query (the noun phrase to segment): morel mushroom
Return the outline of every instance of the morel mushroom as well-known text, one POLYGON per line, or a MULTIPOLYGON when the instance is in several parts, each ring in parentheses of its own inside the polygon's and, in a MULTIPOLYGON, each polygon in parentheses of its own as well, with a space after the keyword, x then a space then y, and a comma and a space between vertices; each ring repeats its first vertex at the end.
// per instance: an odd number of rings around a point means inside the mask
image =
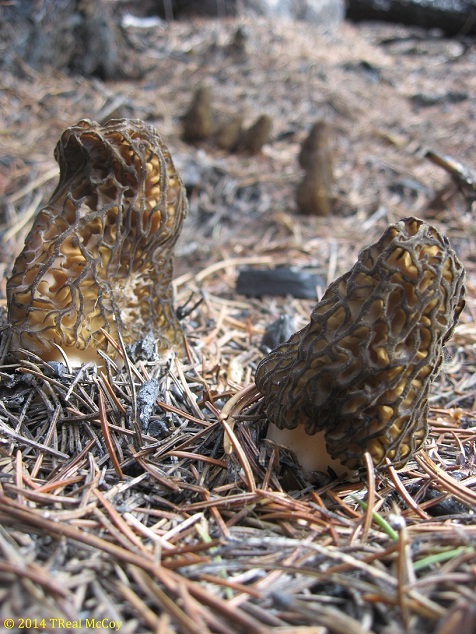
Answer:
POLYGON ((101 328, 115 338, 119 332, 126 343, 131 343, 150 332, 156 336, 159 349, 182 345, 182 332, 173 307, 172 271, 173 247, 179 235, 187 210, 185 190, 167 149, 154 129, 137 120, 110 120, 104 127, 85 119, 65 131, 55 149, 55 157, 60 167, 59 183, 49 202, 37 215, 7 284, 8 316, 12 331, 11 351, 18 354, 21 349, 32 351, 46 360, 62 360, 57 347, 61 347, 73 363, 97 359, 96 349, 115 355, 101 328))
POLYGON ((314 458, 314 453, 322 455, 324 436, 328 454, 340 464, 351 470, 364 465, 364 452, 369 452, 376 467, 384 465, 387 457, 396 468, 401 468, 421 446, 427 434, 428 392, 441 364, 443 346, 452 333, 464 305, 463 268, 446 239, 434 228, 415 218, 408 218, 388 228, 378 242, 363 250, 352 269, 330 285, 322 299, 313 310, 310 323, 263 359, 257 369, 255 383, 264 397, 267 416, 273 424, 270 437, 280 444, 288 444, 306 471, 327 471, 327 465, 314 458))
POLYGON ((322 155, 331 156, 330 146, 331 148, 330 129, 327 123, 323 121, 317 121, 312 127, 308 135, 303 142, 298 157, 299 165, 306 171, 313 169, 316 162, 314 155, 322 155))
POLYGON ((300 164, 305 170, 305 174, 296 191, 296 199, 299 212, 310 215, 323 216, 329 215, 332 209, 334 181, 333 154, 330 130, 325 122, 316 122, 302 145, 298 160, 300 164))
POLYGON ((211 93, 208 86, 199 86, 195 92, 188 109, 184 116, 183 127, 183 136, 184 140, 191 142, 199 141, 205 139, 211 134, 212 125, 211 93))
POLYGON ((268 115, 261 115, 249 128, 243 131, 239 143, 239 148, 251 153, 252 154, 258 154, 262 149, 265 144, 269 142, 273 125, 273 119, 268 115))
POLYGON ((216 143, 219 148, 225 150, 232 152, 235 151, 238 145, 242 132, 243 119, 241 115, 237 115, 220 127, 217 132, 216 137, 216 143))

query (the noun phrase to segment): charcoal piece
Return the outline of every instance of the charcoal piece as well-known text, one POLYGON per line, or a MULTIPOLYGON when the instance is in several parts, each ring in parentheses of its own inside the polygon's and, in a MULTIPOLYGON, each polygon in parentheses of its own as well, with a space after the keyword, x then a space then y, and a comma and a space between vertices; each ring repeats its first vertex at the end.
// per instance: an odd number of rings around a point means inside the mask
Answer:
MULTIPOLYGON (((450 497, 443 499, 434 505, 426 508, 426 512, 433 517, 456 515, 464 514, 469 512, 470 508, 451 495, 450 497)), ((436 499, 441 497, 441 492, 433 489, 428 489, 424 495, 423 502, 436 499)), ((412 489, 416 489, 416 487, 412 487, 412 489)))
POLYGON ((6 409, 18 409, 23 406, 29 397, 31 391, 37 383, 38 379, 32 375, 26 374, 15 374, 9 375, 5 373, 2 375, 2 379, 0 382, 0 400, 6 409))
POLYGON ((267 354, 272 350, 282 343, 286 342, 294 333, 295 330, 294 319, 291 315, 282 315, 268 326, 261 340, 260 346, 260 350, 267 354))
POLYGON ((159 394, 159 381, 154 378, 143 383, 143 384, 139 389, 137 393, 138 411, 138 416, 142 430, 147 434, 149 426, 149 421, 159 394))
POLYGON ((160 439, 164 438, 168 436, 170 432, 165 421, 161 419, 153 417, 149 421, 146 433, 154 438, 158 438, 160 439))
POLYGON ((459 422, 461 428, 463 429, 467 429, 476 427, 476 418, 466 415, 462 415, 459 422))
POLYGON ((384 1, 370 0, 348 0, 346 15, 347 19, 355 22, 366 21, 374 21, 389 22, 416 26, 426 29, 441 29, 446 35, 456 35, 460 33, 471 34, 476 32, 476 22, 474 18, 474 0, 388 0, 384 1))
POLYGON ((68 374, 68 370, 64 363, 56 361, 51 361, 46 364, 44 368, 44 372, 46 376, 51 376, 54 378, 60 379, 64 377, 68 374))
POLYGON ((276 296, 290 296, 301 299, 316 299, 316 287, 324 285, 323 281, 318 275, 289 267, 278 267, 274 269, 247 269, 240 271, 237 281, 236 288, 237 293, 250 297, 260 297, 265 295, 276 296))
POLYGON ((156 341, 154 334, 150 331, 145 337, 131 344, 126 345, 126 351, 130 359, 135 363, 140 360, 145 361, 155 361, 158 357, 156 341))

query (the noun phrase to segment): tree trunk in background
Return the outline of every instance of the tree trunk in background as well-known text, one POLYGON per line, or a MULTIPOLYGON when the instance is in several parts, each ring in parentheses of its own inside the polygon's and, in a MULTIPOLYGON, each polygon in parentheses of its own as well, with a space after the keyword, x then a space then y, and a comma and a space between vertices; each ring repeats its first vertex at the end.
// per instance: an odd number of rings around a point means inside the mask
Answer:
POLYGON ((0 30, 2 61, 3 67, 14 68, 16 58, 20 58, 35 69, 39 70, 48 66, 88 76, 94 75, 106 79, 116 78, 124 75, 124 45, 122 33, 112 17, 111 4, 102 0, 17 0, 13 4, 0 7, 0 30))

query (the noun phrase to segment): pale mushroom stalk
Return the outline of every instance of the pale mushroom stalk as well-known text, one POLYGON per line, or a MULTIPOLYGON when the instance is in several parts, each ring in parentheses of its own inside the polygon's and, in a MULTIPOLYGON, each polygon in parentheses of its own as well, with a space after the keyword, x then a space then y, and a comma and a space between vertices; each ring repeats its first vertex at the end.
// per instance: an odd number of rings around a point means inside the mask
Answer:
POLYGON ((127 345, 153 332, 159 349, 182 348, 182 331, 174 310, 172 282, 173 250, 187 212, 185 190, 167 149, 155 130, 139 120, 110 120, 105 126, 84 119, 65 131, 55 149, 55 157, 60 167, 59 183, 49 202, 37 215, 7 284, 8 317, 11 328, 11 352, 22 357, 22 349, 33 352, 46 361, 63 359, 58 347, 62 349, 73 366, 92 359, 99 362, 98 349, 114 358, 117 352, 108 342, 104 330, 116 341, 119 333, 127 345))
POLYGON ((369 453, 376 468, 384 466, 388 459, 394 467, 401 468, 422 445, 427 435, 428 394, 442 361, 444 344, 452 334, 464 305, 464 269, 446 239, 433 227, 415 218, 408 218, 387 228, 380 240, 362 251, 356 263, 350 271, 332 283, 312 312, 310 323, 265 357, 258 366, 255 381, 257 390, 264 396, 265 411, 271 423, 269 437, 279 444, 291 448, 305 471, 326 471, 329 466, 339 474, 345 468, 352 470, 365 466, 364 453, 369 453))
POLYGON ((276 445, 291 450, 306 475, 309 475, 315 472, 329 473, 330 469, 335 475, 339 476, 350 471, 340 460, 333 459, 327 450, 325 436, 325 432, 321 430, 311 435, 309 435, 301 425, 293 429, 281 429, 273 423, 269 423, 266 439, 273 441, 276 445))

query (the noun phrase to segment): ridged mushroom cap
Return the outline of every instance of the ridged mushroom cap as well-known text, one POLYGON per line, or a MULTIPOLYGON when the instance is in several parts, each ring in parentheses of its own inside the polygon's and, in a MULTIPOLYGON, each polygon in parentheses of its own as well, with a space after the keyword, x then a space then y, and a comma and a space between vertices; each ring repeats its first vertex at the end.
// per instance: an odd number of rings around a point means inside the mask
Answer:
POLYGON ((352 269, 330 285, 322 299, 313 310, 309 324, 262 360, 257 369, 255 383, 264 397, 267 416, 279 429, 294 429, 301 425, 309 435, 324 430, 328 453, 350 469, 362 466, 364 452, 368 450, 377 468, 388 457, 396 468, 403 466, 424 441, 427 433, 428 393, 442 361, 444 345, 452 333, 464 305, 463 268, 447 240, 433 227, 416 218, 408 218, 389 227, 378 242, 363 250, 352 269))
POLYGON ((105 126, 84 119, 65 131, 55 149, 55 156, 60 168, 59 183, 49 202, 37 215, 7 284, 8 316, 12 330, 11 351, 16 352, 23 348, 34 352, 46 360, 61 359, 54 343, 81 360, 96 359, 96 349, 115 355, 100 329, 104 329, 116 339, 119 332, 126 343, 132 343, 152 330, 161 348, 181 345, 181 330, 173 306, 172 273, 173 247, 179 235, 187 210, 184 186, 174 166, 169 152, 155 130, 138 120, 110 120, 105 126))

